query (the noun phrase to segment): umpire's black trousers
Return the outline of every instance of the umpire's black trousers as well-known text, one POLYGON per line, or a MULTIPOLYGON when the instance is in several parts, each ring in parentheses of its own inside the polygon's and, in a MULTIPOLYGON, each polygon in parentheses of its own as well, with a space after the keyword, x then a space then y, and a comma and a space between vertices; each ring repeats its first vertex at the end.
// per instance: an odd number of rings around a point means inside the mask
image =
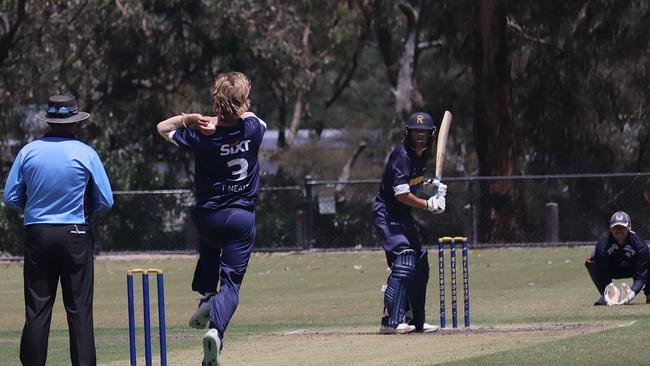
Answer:
POLYGON ((26 239, 24 269, 24 291, 26 314, 26 319, 22 335, 20 349, 20 358, 23 365, 36 366, 45 365, 46 361, 52 309, 55 300, 58 282, 60 277, 63 298, 69 329, 71 365, 96 365, 96 359, 92 312, 94 272, 93 261, 93 241, 89 225, 63 225, 35 224, 26 226, 26 239))

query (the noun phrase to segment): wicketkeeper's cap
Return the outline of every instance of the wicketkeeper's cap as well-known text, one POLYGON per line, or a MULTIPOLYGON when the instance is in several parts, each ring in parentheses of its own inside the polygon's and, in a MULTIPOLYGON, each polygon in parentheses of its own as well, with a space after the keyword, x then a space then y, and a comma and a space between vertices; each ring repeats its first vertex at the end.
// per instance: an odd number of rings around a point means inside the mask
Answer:
POLYGON ((629 215, 625 212, 623 211, 616 211, 612 216, 610 220, 610 228, 612 228, 616 226, 620 226, 629 227, 631 224, 631 219, 629 215))
POLYGON ((416 112, 410 116, 407 122, 406 129, 414 129, 435 130, 435 125, 432 118, 428 113, 422 112, 416 112))

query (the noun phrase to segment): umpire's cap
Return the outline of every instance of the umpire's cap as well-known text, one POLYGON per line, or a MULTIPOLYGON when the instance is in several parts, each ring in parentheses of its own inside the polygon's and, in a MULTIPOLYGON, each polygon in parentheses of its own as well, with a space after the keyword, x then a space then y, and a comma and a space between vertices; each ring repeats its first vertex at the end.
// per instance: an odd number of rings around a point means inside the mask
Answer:
POLYGON ((617 226, 631 227, 631 219, 629 215, 625 212, 623 211, 616 211, 612 216, 610 220, 610 228, 617 226))
POLYGON ((49 97, 48 104, 48 108, 46 112, 41 112, 36 115, 36 118, 44 122, 56 124, 66 124, 79 122, 88 119, 91 115, 88 113, 79 111, 74 96, 70 95, 54 95, 49 97))
POLYGON ((418 129, 431 130, 429 131, 435 130, 435 125, 432 118, 428 113, 422 112, 416 112, 410 116, 407 122, 406 129, 418 129))

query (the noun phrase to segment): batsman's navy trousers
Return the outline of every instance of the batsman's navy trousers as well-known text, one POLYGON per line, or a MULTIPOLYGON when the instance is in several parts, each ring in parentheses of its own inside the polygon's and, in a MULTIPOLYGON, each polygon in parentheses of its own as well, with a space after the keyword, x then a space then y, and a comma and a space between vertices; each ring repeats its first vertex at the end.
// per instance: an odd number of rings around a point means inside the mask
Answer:
POLYGON ((212 308, 210 312, 211 326, 218 330, 220 337, 222 337, 239 303, 239 291, 252 251, 256 235, 255 222, 255 213, 246 209, 231 208, 217 211, 198 209, 193 212, 192 217, 200 236, 199 247, 199 256, 192 285, 193 290, 203 294, 211 292, 217 292, 217 282, 219 282, 219 289, 212 303, 212 308))
POLYGON ((69 329, 70 353, 72 365, 96 365, 96 357, 93 327, 93 287, 94 277, 93 254, 94 244, 90 229, 88 225, 48 224, 36 224, 26 226, 26 241, 24 263, 24 290, 26 317, 20 345, 20 358, 23 365, 38 366, 46 364, 47 351, 52 309, 55 300, 58 282, 61 281, 63 301, 66 312, 69 329))
MULTIPOLYGON (((416 269, 414 273, 414 281, 406 281, 408 301, 406 306, 412 308, 413 312, 413 323, 419 331, 424 323, 425 313, 426 287, 428 282, 429 274, 429 268, 428 259, 422 250, 421 242, 415 221, 409 212, 388 213, 383 203, 375 202, 373 205, 373 222, 377 236, 385 252, 387 264, 391 269, 397 257, 401 252, 408 249, 412 249, 415 253, 417 260, 416 269)), ((401 319, 392 319, 391 317, 390 322, 401 322, 401 319)), ((389 321, 385 319, 381 321, 389 321)))
POLYGON ((409 249, 413 249, 419 257, 421 250, 421 243, 417 229, 416 223, 409 212, 392 213, 388 213, 385 208, 384 204, 376 202, 373 205, 373 222, 377 236, 383 248, 386 252, 389 266, 392 264, 390 259, 389 252, 395 255, 404 250, 409 249))

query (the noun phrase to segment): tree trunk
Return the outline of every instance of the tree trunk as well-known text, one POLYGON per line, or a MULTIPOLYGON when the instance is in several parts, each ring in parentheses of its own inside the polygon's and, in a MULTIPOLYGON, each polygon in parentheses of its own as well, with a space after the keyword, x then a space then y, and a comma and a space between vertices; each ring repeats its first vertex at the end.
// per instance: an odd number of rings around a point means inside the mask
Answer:
MULTIPOLYGON (((472 63, 475 99, 474 114, 474 134, 479 164, 479 174, 483 176, 510 175, 517 173, 518 166, 516 140, 512 101, 509 57, 506 34, 506 22, 507 6, 504 0, 484 0, 476 2, 473 35, 474 45, 472 63)), ((482 240, 493 242, 515 242, 524 239, 521 221, 522 207, 520 192, 514 181, 504 180, 484 182, 481 186, 480 220, 482 240)))
POLYGON ((17 33, 20 26, 26 15, 26 0, 19 0, 16 6, 16 11, 15 15, 13 14, 16 18, 7 17, 7 32, 3 34, 0 34, 0 66, 8 57, 10 51, 14 44, 17 33))
POLYGON ((309 56, 310 52, 309 47, 311 28, 307 26, 304 28, 302 40, 302 58, 301 63, 303 66, 300 72, 302 74, 295 76, 303 81, 301 86, 297 90, 291 121, 287 137, 286 138, 286 146, 291 147, 302 123, 303 115, 308 102, 305 102, 307 95, 311 89, 315 78, 320 70, 309 70, 309 56))
POLYGON ((272 91, 273 96, 278 104, 278 139, 277 144, 278 148, 283 148, 287 146, 286 142, 285 129, 287 119, 288 109, 288 103, 286 91, 286 87, 283 87, 282 83, 277 83, 271 82, 269 85, 272 91))
POLYGON ((400 129, 403 127, 403 121, 412 113, 414 97, 417 93, 415 78, 416 68, 418 36, 418 25, 421 8, 421 1, 400 2, 400 7, 406 19, 406 24, 405 39, 399 61, 399 67, 395 85, 392 91, 395 99, 394 112, 392 127, 400 129))
MULTIPOLYGON (((339 182, 348 182, 353 167, 358 158, 366 147, 367 147, 367 143, 365 141, 361 141, 355 150, 350 156, 348 160, 342 169, 338 179, 339 182)), ((344 189, 345 191, 346 185, 344 184, 337 184, 335 188, 335 196, 337 202, 344 202, 345 200, 344 189)))
POLYGON ((287 117, 287 104, 286 100, 282 100, 284 101, 278 106, 278 120, 279 124, 278 129, 278 147, 283 148, 287 146, 285 134, 285 129, 287 117))
POLYGON ((394 127, 401 127, 402 122, 411 111, 413 106, 412 97, 415 87, 415 60, 417 37, 415 26, 409 26, 406 40, 403 51, 399 60, 399 71, 396 85, 392 91, 395 99, 394 112, 394 127))
POLYGON ((296 100, 294 106, 290 127, 286 138, 286 142, 287 146, 293 146, 294 140, 298 133, 300 126, 302 118, 303 106, 303 98, 304 92, 302 89, 297 92, 296 100))

